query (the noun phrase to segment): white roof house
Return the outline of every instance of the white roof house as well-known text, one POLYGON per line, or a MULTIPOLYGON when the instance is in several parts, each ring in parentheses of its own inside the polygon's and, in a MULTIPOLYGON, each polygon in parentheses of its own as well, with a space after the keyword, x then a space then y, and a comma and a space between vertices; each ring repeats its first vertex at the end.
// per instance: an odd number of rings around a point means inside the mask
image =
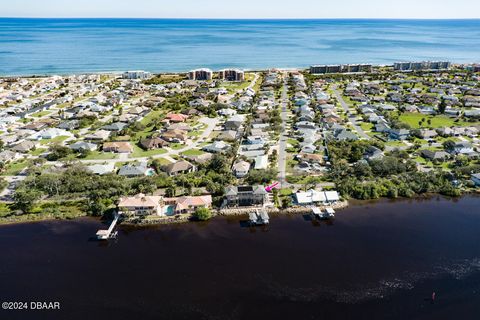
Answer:
POLYGON ((296 199, 298 204, 302 205, 306 205, 316 203, 333 203, 339 201, 340 199, 339 195, 337 191, 318 191, 313 189, 306 192, 299 192, 294 195, 296 199))

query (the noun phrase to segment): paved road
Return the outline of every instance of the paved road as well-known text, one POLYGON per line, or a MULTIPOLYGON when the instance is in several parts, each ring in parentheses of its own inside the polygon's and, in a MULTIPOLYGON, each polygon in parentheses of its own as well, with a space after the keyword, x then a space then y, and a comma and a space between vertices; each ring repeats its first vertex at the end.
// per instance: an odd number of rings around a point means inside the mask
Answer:
MULTIPOLYGON (((371 140, 371 137, 365 133, 365 132, 361 127, 356 124, 356 117, 354 116, 350 116, 349 118, 349 122, 354 128, 361 137, 367 140, 371 140)), ((349 111, 349 107, 347 103, 344 100, 342 96, 338 91, 336 86, 333 86, 332 89, 337 99, 348 116, 349 111)))
POLYGON ((286 143, 288 136, 287 128, 288 112, 287 108, 288 104, 288 96, 287 77, 285 77, 283 81, 283 85, 281 99, 281 117, 282 121, 281 130, 281 134, 279 140, 278 163, 278 167, 279 173, 278 177, 280 184, 281 188, 287 187, 286 178, 286 164, 287 158, 286 147, 286 143))

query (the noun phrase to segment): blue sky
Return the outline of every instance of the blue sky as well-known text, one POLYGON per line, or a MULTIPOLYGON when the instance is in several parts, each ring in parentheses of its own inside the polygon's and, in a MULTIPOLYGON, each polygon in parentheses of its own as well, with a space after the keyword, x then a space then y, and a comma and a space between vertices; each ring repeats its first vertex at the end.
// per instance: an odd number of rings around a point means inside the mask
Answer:
POLYGON ((382 0, 234 0, 98 0, 0 0, 0 16, 7 17, 137 17, 160 18, 425 18, 429 19, 454 18, 480 18, 480 0, 398 0, 394 1, 382 0))

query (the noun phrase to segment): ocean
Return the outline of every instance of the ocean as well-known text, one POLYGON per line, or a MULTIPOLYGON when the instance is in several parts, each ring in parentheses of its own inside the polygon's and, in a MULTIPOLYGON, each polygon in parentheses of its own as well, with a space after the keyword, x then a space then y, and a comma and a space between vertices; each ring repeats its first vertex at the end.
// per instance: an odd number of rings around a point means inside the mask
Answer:
POLYGON ((390 64, 396 61, 444 59, 459 63, 480 62, 480 20, 278 20, 196 20, 174 19, 38 19, 0 18, 0 75, 33 75, 135 70, 139 69, 154 72, 178 72, 200 67, 208 67, 215 70, 227 67, 235 67, 247 69, 286 68, 308 67, 313 64, 356 63, 390 64))

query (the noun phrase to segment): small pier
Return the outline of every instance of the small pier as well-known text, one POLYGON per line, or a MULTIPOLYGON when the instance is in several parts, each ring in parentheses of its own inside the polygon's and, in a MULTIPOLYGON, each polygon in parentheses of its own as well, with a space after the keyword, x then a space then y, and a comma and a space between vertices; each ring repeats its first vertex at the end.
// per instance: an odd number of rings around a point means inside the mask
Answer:
POLYGON ((121 214, 116 213, 113 220, 110 225, 108 229, 102 229, 97 231, 96 236, 98 240, 106 240, 114 238, 118 235, 118 231, 114 231, 114 229, 119 219, 120 215, 121 214))
POLYGON ((263 209, 255 209, 255 211, 251 211, 249 214, 249 216, 250 224, 255 225, 268 225, 269 223, 269 216, 265 208, 261 208, 263 209))

